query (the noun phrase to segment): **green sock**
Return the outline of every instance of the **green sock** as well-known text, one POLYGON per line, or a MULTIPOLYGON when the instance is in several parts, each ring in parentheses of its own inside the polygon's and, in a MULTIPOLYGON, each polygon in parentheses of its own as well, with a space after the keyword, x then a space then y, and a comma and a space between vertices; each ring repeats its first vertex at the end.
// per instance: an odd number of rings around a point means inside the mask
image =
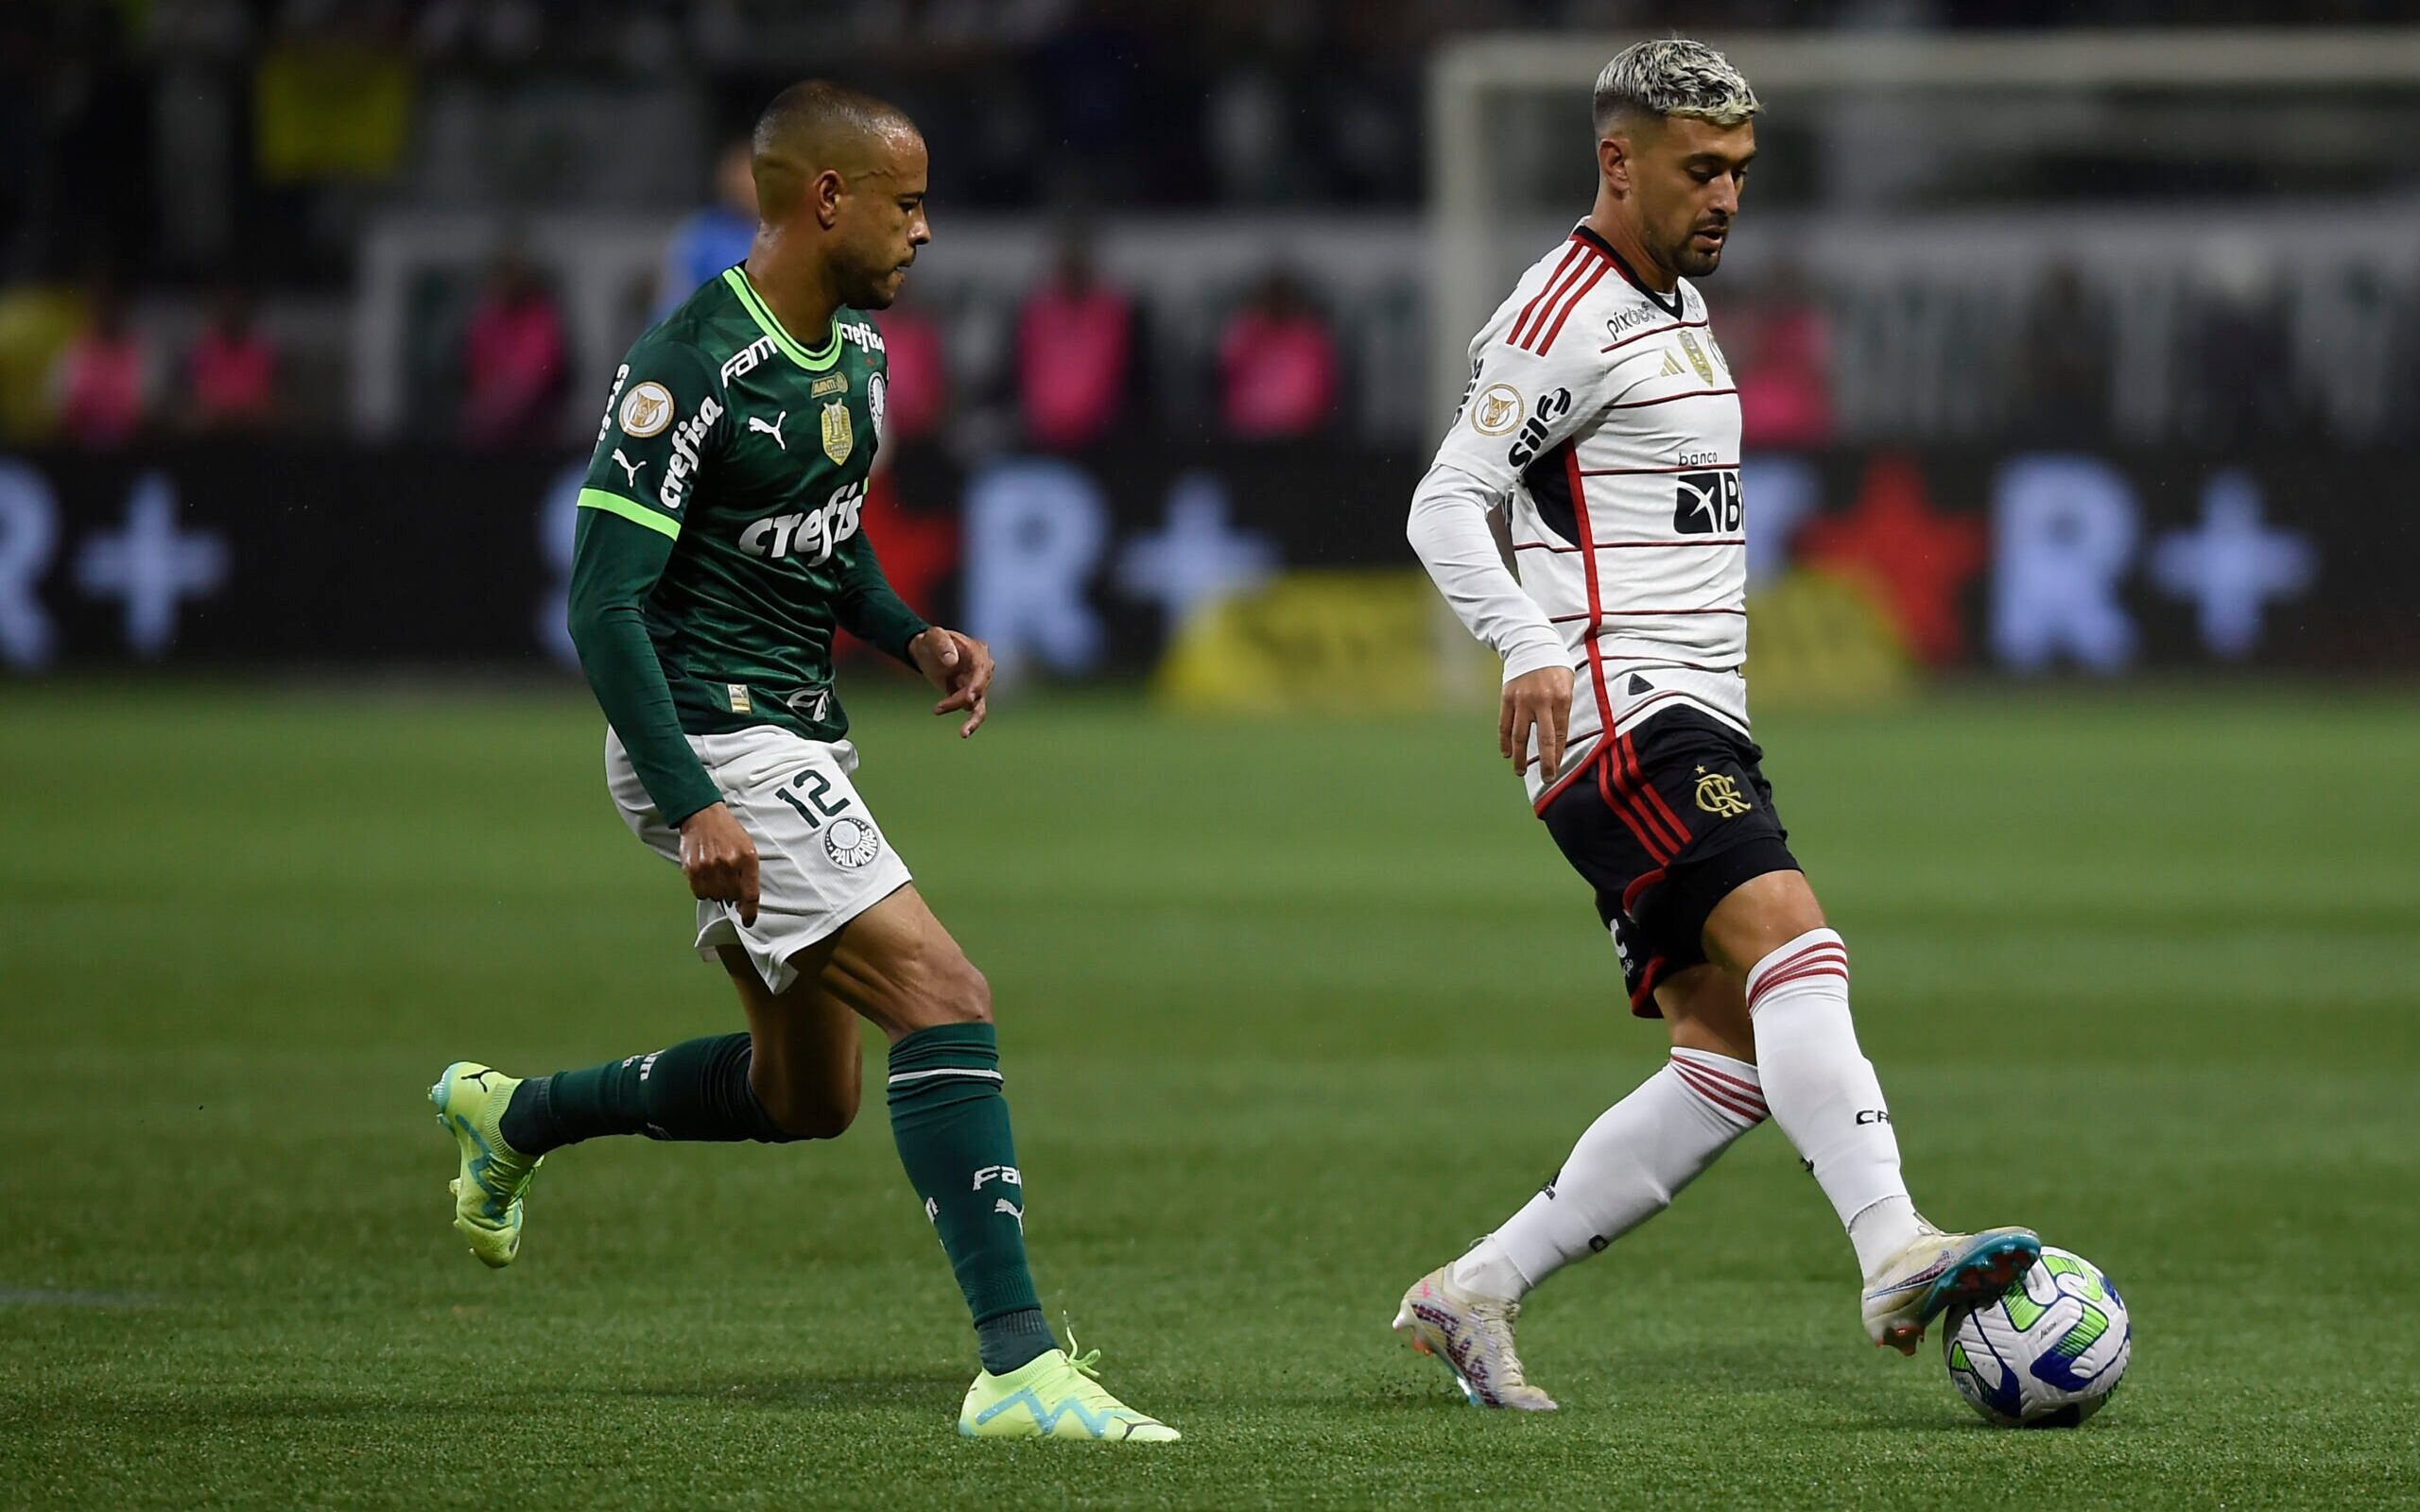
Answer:
POLYGON ((902 1163, 938 1232, 977 1327, 985 1370, 1005 1375, 1053 1347, 1028 1265, 1023 1239, 1024 1193, 999 1071, 995 1031, 989 1022, 938 1025, 908 1035, 890 1047, 887 1098, 902 1163))
POLYGON ((498 1127, 506 1142, 523 1154, 540 1155, 562 1145, 599 1136, 637 1134, 669 1141, 787 1143, 793 1139, 771 1120, 754 1095, 749 1078, 752 1058, 752 1037, 742 1033, 694 1040, 643 1056, 523 1081, 501 1117, 498 1127))

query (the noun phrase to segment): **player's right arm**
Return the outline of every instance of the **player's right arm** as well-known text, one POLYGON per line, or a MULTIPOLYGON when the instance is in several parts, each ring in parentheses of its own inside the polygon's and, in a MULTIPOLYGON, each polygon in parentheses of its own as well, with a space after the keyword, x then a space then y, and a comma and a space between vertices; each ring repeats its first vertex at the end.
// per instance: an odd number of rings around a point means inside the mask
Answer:
POLYGON ((1595 371, 1555 354, 1539 354, 1495 338, 1476 346, 1473 378, 1430 469, 1414 491, 1406 536, 1439 589, 1466 627, 1505 660, 1499 715, 1499 750, 1518 768, 1527 765, 1533 738, 1542 772, 1552 774, 1561 767, 1574 686, 1568 653, 1553 625, 1506 564, 1488 518, 1504 506, 1525 467, 1570 437, 1597 408, 1595 371))
POLYGON ((618 377, 584 485, 579 492, 567 626, 591 688, 658 811, 682 833, 682 864, 696 897, 735 903, 745 923, 753 923, 757 901, 757 858, 753 846, 687 743, 641 609, 670 559, 699 472, 719 441, 721 407, 703 360, 688 348, 655 343, 634 352, 618 377))

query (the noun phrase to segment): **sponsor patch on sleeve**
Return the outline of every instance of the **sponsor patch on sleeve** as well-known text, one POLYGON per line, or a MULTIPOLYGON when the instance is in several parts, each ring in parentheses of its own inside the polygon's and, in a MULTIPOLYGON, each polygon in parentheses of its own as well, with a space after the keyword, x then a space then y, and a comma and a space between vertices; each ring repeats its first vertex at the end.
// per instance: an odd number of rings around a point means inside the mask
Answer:
POLYGON ((1524 416, 1526 405, 1521 394, 1510 385, 1498 383, 1489 386, 1477 395, 1470 408, 1471 425, 1479 434, 1492 437, 1508 434, 1516 427, 1524 416))
POLYGON ((625 434, 632 438, 646 438, 660 433, 671 423, 674 407, 672 396, 662 384, 648 380, 630 388, 621 401, 617 415, 618 423, 625 434))

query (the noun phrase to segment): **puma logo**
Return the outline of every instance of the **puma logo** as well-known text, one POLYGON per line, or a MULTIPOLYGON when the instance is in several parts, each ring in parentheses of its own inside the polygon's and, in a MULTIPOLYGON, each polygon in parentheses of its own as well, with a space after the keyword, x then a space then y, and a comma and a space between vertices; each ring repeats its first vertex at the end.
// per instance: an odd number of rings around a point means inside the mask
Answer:
POLYGON ((631 488, 636 489, 635 472, 648 463, 644 459, 634 462, 627 458, 621 449, 617 447, 613 454, 613 459, 624 469, 631 488))
POLYGON ((786 452, 786 445, 780 429, 786 420, 786 409, 769 424, 758 417, 751 416, 748 420, 748 428, 751 433, 760 431, 771 436, 781 449, 786 452))
POLYGON ((1011 1216, 1016 1221, 1021 1236, 1024 1232, 1021 1210, 1006 1199, 996 1199, 994 1211, 995 1215, 1004 1213, 1011 1216))

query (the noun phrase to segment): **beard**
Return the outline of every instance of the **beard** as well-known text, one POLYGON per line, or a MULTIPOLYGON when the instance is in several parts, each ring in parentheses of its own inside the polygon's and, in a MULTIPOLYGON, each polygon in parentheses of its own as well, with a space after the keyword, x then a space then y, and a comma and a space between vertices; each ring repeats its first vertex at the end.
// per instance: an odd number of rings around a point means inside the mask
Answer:
POLYGON ((881 310, 889 307, 896 298, 897 287, 889 282, 888 269, 881 273, 862 274, 853 279, 842 292, 842 303, 849 307, 866 310, 881 310))
POLYGON ((851 259, 836 266, 838 289, 842 304, 848 307, 866 310, 880 310, 888 307, 895 301, 902 283, 899 266, 890 254, 877 252, 864 260, 851 259))
POLYGON ((1683 276, 1694 279, 1703 278, 1716 271, 1728 242, 1729 221, 1691 226, 1669 250, 1668 266, 1683 276), (1718 229, 1724 232, 1723 239, 1709 249, 1698 240, 1698 232, 1718 229))
POLYGON ((1702 245, 1693 233, 1683 239, 1670 254, 1669 266, 1682 275, 1694 279, 1705 278, 1718 268, 1727 240, 1709 249, 1702 245))

